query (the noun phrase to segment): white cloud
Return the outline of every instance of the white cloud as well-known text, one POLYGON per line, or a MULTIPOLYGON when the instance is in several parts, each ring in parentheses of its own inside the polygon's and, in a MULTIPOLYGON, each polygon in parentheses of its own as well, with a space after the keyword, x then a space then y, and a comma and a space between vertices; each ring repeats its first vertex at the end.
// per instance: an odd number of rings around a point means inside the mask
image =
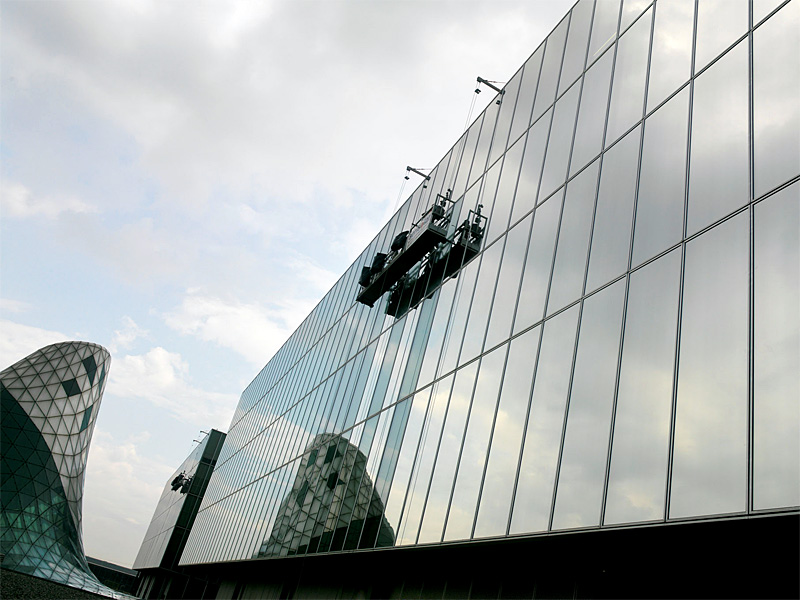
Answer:
POLYGON ((69 336, 62 333, 15 323, 11 321, 0 319, 0 330, 2 334, 0 338, 0 369, 4 369, 43 347, 51 344, 68 340, 69 336))
POLYGON ((87 213, 96 212, 96 209, 79 199, 71 196, 46 196, 42 197, 36 196, 24 185, 14 182, 5 182, 2 186, 2 194, 0 194, 0 204, 5 217, 11 217, 24 218, 41 216, 49 219, 53 219, 66 212, 81 213, 87 213))
POLYGON ((149 337, 149 332, 143 328, 139 327, 131 317, 126 315, 122 317, 122 328, 114 331, 112 341, 109 346, 109 350, 112 354, 116 354, 118 350, 129 348, 132 343, 137 339, 149 337))
POLYGON ((207 391, 192 384, 189 375, 189 365, 179 354, 170 352, 160 347, 156 347, 142 355, 126 355, 116 359, 110 372, 110 380, 106 393, 147 402, 170 413, 179 421, 205 428, 211 426, 225 431, 239 399, 233 395, 207 391))
POLYGON ((126 566, 131 566, 140 546, 164 485, 175 466, 164 465, 161 461, 143 456, 141 450, 150 435, 146 432, 131 433, 124 441, 115 440, 111 434, 96 429, 91 443, 84 487, 83 520, 84 545, 87 555, 97 557, 126 566))

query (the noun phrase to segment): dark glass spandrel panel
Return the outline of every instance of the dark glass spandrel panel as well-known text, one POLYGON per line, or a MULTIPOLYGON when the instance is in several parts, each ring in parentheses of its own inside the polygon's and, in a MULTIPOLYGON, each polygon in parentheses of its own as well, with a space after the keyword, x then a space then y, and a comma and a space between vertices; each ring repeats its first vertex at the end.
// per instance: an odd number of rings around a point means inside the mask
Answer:
MULTIPOLYGON (((504 88, 504 94, 500 97, 501 103, 495 129, 494 140, 491 147, 488 163, 491 166, 503 153, 507 149, 507 144, 516 140, 509 140, 509 134, 521 81, 523 71, 521 68, 512 78, 504 88)), ((521 109, 529 115, 529 106, 521 109)))
POLYGON ((463 364, 475 357, 482 351, 488 321, 503 250, 504 240, 500 239, 482 254, 481 264, 464 335, 459 364, 463 364))
POLYGON ((797 402, 800 397, 800 251, 800 184, 795 184, 755 206, 755 321, 754 364, 755 370, 754 393, 754 508, 761 509, 800 505, 800 409, 797 402))
POLYGON ((695 72, 697 73, 739 38, 747 32, 748 26, 748 0, 698 0, 697 17, 697 33, 695 63, 695 72))
POLYGON ((446 331, 448 321, 452 307, 454 295, 458 279, 450 279, 437 291, 435 297, 424 302, 436 302, 436 309, 428 342, 425 347, 418 383, 418 388, 426 385, 434 379, 446 331))
POLYGON ((544 44, 542 44, 528 60, 525 64, 512 124, 509 136, 509 144, 513 143, 526 131, 529 126, 538 83, 541 64, 544 53, 544 44))
POLYGON ((499 391, 508 346, 504 345, 481 358, 477 381, 469 414, 469 418, 458 467, 458 472, 447 519, 444 540, 469 539, 471 535, 477 503, 499 391))
POLYGON ((567 421, 553 522, 554 529, 599 525, 608 451, 625 289, 625 281, 621 280, 585 300, 581 322, 567 421))
POLYGON ((396 545, 407 545, 416 543, 420 523, 431 476, 434 466, 434 459, 441 435, 442 429, 453 381, 453 375, 449 375, 433 385, 433 389, 416 459, 410 480, 402 518, 396 533, 396 545))
POLYGON ((753 24, 756 25, 760 23, 765 17, 781 4, 785 0, 753 0, 752 4, 753 6, 753 24))
POLYGON ((631 232, 641 130, 637 128, 604 154, 593 230, 586 289, 590 291, 607 282, 627 269, 631 238, 631 232))
POLYGON ((584 69, 587 51, 589 34, 594 6, 594 0, 580 0, 572 10, 568 34, 559 86, 559 94, 567 89, 580 75, 584 69))
POLYGON ((480 259, 476 259, 462 269, 457 280, 459 282, 457 296, 448 326, 448 330, 438 371, 439 376, 455 369, 464 337, 464 333, 477 277, 480 259))
POLYGON ((449 403, 426 502, 419 536, 418 543, 438 542, 442 539, 444 525, 456 473, 457 463, 463 439, 474 387, 478 364, 477 361, 457 371, 449 403))
MULTIPOLYGON (((484 237, 486 244, 492 243, 495 239, 506 231, 508 227, 511 208, 514 200, 514 196, 520 169, 525 139, 521 140, 508 150, 502 162, 502 172, 494 203, 484 237)), ((496 165, 501 165, 500 160, 496 165)), ((484 213, 489 214, 485 209, 484 213)))
POLYGON ((574 347, 578 313, 578 305, 545 322, 524 443, 517 488, 513 508, 510 533, 534 532, 547 530, 553 496, 553 489, 558 461, 574 347))
POLYGON ((622 12, 620 22, 620 32, 624 32, 631 24, 648 6, 652 4, 652 0, 623 0, 622 12))
POLYGON ((759 196, 800 173, 800 102, 797 97, 800 86, 800 3, 793 1, 784 7, 753 33, 753 61, 754 130, 755 196, 759 196))
POLYGON ((547 38, 545 50, 533 112, 532 121, 536 121, 554 102, 560 73, 563 54, 569 19, 568 15, 560 22, 547 38))
POLYGON ((407 425, 403 436, 396 466, 387 495, 384 499, 385 507, 385 516, 392 529, 397 532, 398 527, 406 500, 406 494, 413 469, 428 409, 428 402, 431 395, 432 387, 416 394, 413 398, 413 403, 409 412, 407 425))
POLYGON ((488 155, 493 138, 497 119, 500 107, 497 103, 500 97, 498 94, 490 103, 485 110, 482 129, 476 150, 472 168, 469 178, 469 185, 471 185, 486 171, 488 155))
POLYGON ((739 44, 695 80, 691 140, 687 235, 690 235, 746 203, 749 197, 748 100, 747 40, 739 44))
POLYGON ((679 361, 673 467, 669 518, 743 511, 746 507, 748 380, 748 214, 743 212, 687 244, 679 361))
POLYGON ((651 27, 652 8, 629 29, 619 40, 614 72, 606 138, 607 146, 643 117, 644 95, 651 27))
POLYGON ((560 226, 547 311, 550 314, 581 296, 586 267, 593 210, 596 196, 597 184, 598 160, 590 166, 567 185, 560 226))
POLYGON ((645 125, 634 236, 633 265, 638 264, 682 239, 684 209, 688 124, 688 109, 689 91, 688 86, 646 120, 645 125))
POLYGON ((512 229, 508 234, 500 268, 494 299, 491 310, 488 329, 484 349, 492 348, 509 337, 519 290, 522 270, 530 232, 531 217, 529 216, 512 229))
POLYGON ((576 84, 566 92, 556 104, 553 123, 546 153, 539 195, 539 200, 544 199, 565 182, 576 119, 577 103, 579 98, 580 86, 576 84))
POLYGON ((647 92, 647 110, 649 111, 660 104, 667 96, 688 80, 691 74, 691 62, 695 0, 671 0, 667 2, 659 3, 656 7, 648 91, 647 92))
POLYGON ((491 439, 491 444, 474 533, 474 537, 505 535, 507 530, 519 459, 522 439, 529 402, 539 336, 539 328, 534 328, 511 342, 491 439))
POLYGON ((608 524, 662 519, 664 514, 675 355, 680 273, 680 251, 676 250, 631 274, 613 439, 607 501, 604 523, 608 524))
POLYGON ((573 150, 570 166, 570 174, 574 174, 590 160, 598 155, 601 151, 607 111, 611 73, 611 69, 613 62, 613 52, 608 52, 588 70, 585 76, 581 98, 573 150))
POLYGON ((596 3, 594 13, 590 44, 588 54, 587 65, 591 65, 603 52, 611 46, 616 36, 618 23, 620 12, 620 0, 600 0, 596 3))
POLYGON ((556 237, 563 196, 562 192, 536 208, 532 232, 525 264, 513 332, 517 333, 539 321, 543 318, 544 307, 552 265, 556 237))
POLYGON ((551 110, 535 123, 528 134, 518 181, 511 218, 511 223, 515 222, 528 212, 533 209, 536 203, 544 156, 546 150, 552 112, 551 110))

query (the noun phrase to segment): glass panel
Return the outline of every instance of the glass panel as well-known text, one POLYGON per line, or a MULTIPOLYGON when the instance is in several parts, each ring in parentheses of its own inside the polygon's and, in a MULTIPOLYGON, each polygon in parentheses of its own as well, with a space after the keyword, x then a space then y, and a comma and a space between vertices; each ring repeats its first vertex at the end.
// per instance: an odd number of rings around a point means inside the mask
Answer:
POLYGON ((503 254, 494 301, 490 313, 490 318, 486 341, 484 348, 491 348, 509 337, 520 283, 520 279, 529 237, 531 217, 530 216, 508 232, 506 244, 503 254))
POLYGON ((697 19, 697 35, 695 65, 695 72, 699 71, 733 43, 739 37, 745 34, 748 28, 748 0, 698 0, 697 19))
POLYGON ((407 545, 416 543, 417 535, 430 479, 434 465, 435 453, 439 443, 444 418, 454 376, 450 375, 433 385, 434 390, 432 394, 424 428, 407 495, 405 507, 401 522, 396 531, 396 545, 407 545))
POLYGON ((568 528, 592 525, 599 525, 605 477, 617 365, 625 288, 625 281, 621 280, 584 301, 573 380, 569 404, 566 431, 553 520, 553 528, 568 528))
POLYGON ((573 9, 569 27, 569 33, 566 46, 559 86, 559 94, 567 89, 578 77, 584 71, 585 60, 587 51, 588 39, 594 5, 594 0, 580 0, 573 9))
POLYGON ((526 144, 512 212, 511 223, 515 222, 535 206, 542 169, 542 165, 549 132, 552 111, 548 111, 546 115, 534 124, 529 133, 526 144))
POLYGON ((519 459, 522 438, 529 401, 540 328, 535 328, 512 341, 510 347, 503 383, 491 438, 491 444, 475 528, 474 538, 506 534, 519 459))
POLYGON ((747 469, 747 425, 748 259, 748 215, 744 212, 687 244, 680 350, 671 501, 669 514, 670 518, 740 511, 745 509, 747 469))
POLYGON ((798 239, 800 230, 800 185, 796 184, 755 206, 755 319, 754 444, 754 508, 758 509, 800 505, 800 412, 797 401, 800 396, 800 281, 800 252, 798 239))
MULTIPOLYGON (((507 147, 507 143, 515 140, 509 140, 509 133, 521 80, 523 71, 521 68, 504 88, 504 92, 497 120, 496 129, 488 163, 490 165, 500 157, 507 147)), ((520 107, 527 115, 530 112, 529 107, 520 107)))
POLYGON ((503 346, 483 357, 480 362, 478 378, 469 414, 469 420, 459 461, 457 478, 447 519, 444 540, 469 539, 471 535, 490 435, 497 403, 500 382, 506 356, 507 346, 503 346))
POLYGON ((504 240, 501 239, 485 251, 482 256, 480 270, 465 332, 463 338, 463 344, 459 361, 462 365, 482 352, 485 334, 502 254, 504 240))
POLYGON ((514 504, 510 533, 517 533, 547 530, 553 496, 553 487, 559 455, 561 436, 572 362, 578 313, 578 305, 545 322, 534 386, 514 504))
POLYGON ((552 265, 554 248, 562 201, 562 195, 558 194, 537 208, 534 214, 534 223, 528 250, 513 331, 516 333, 535 323, 543 318, 544 303, 546 298, 552 265))
POLYGON ((620 12, 620 0, 600 0, 595 6, 590 45, 588 55, 587 64, 590 64, 600 56, 602 52, 610 46, 616 36, 617 28, 620 12))
POLYGON ((502 173, 487 228, 485 236, 485 244, 490 243, 507 230, 509 222, 509 214, 513 203, 515 190, 520 170, 520 166, 524 144, 524 140, 519 140, 506 154, 502 164, 502 173))
POLYGON ((539 198, 544 199, 565 182, 576 118, 576 112, 580 85, 574 85, 556 104, 554 118, 545 158, 545 163, 542 176, 539 198))
POLYGON ((753 33, 754 87, 754 121, 755 197, 759 196, 800 173, 800 103, 797 98, 800 82, 800 3, 793 2, 783 8, 753 33))
POLYGON ((694 89, 689 178, 689 193, 687 234, 690 235, 747 202, 749 194, 748 103, 747 42, 743 41, 696 79, 694 89))
POLYGON ((671 0, 658 4, 656 8, 647 102, 647 111, 651 110, 659 104, 671 93, 690 78, 691 70, 691 61, 695 0, 671 0))
POLYGON ((542 44, 528 60, 525 64, 524 69, 523 77, 519 92, 511 130, 509 137, 509 143, 516 141, 527 129, 529 125, 539 77, 540 68, 544 51, 544 44, 542 44))
POLYGON ((436 457, 432 479, 426 502, 418 543, 437 542, 441 540, 446 515, 454 482, 458 458, 460 452, 473 391, 478 363, 476 362, 456 372, 455 379, 447 410, 445 423, 436 457))
POLYGON ((680 264, 680 252, 676 250, 631 275, 613 440, 607 502, 604 523, 608 524, 663 519, 667 470, 674 370, 680 264))
POLYGON ((574 174, 591 159, 598 155, 602 148, 602 141, 606 118, 606 111, 608 104, 611 70, 613 59, 613 52, 608 52, 587 71, 583 86, 570 170, 570 174, 574 174))
POLYGON ((633 265, 638 264, 682 239, 685 189, 686 157, 686 143, 688 131, 688 109, 689 89, 685 88, 645 121, 645 127, 634 236, 633 265))
POLYGON ((607 145, 614 141, 642 117, 646 73, 651 24, 652 9, 619 39, 612 89, 612 93, 606 138, 607 145))
POLYGON ((586 290, 592 290, 625 271, 627 267, 630 247, 632 219, 641 132, 638 127, 603 155, 601 177, 594 223, 586 290))
POLYGON ((548 305, 548 315, 581 296, 585 274, 592 216, 597 186, 597 172, 598 160, 568 184, 560 226, 554 267, 548 305))
POLYGON ((536 121, 554 101, 559 77, 569 19, 567 15, 557 26, 548 37, 537 91, 532 120, 536 121))

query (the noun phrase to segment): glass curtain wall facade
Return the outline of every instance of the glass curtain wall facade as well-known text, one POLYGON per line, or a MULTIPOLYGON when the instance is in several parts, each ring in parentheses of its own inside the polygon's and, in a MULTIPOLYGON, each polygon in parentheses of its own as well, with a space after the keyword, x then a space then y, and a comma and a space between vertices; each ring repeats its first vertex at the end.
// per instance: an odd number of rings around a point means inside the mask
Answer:
POLYGON ((244 391, 180 563, 186 565, 358 548, 428 544, 624 525, 797 511, 800 500, 800 304, 798 243, 800 200, 800 0, 579 0, 494 99, 244 391), (480 254, 411 311, 397 319, 384 314, 388 293, 371 308, 355 302, 359 273, 446 190, 452 190, 457 223, 480 204, 488 220, 480 254), (334 455, 364 456, 365 468, 306 478, 303 472, 333 441, 339 441, 334 455), (380 535, 332 492, 340 484, 382 510, 380 535), (291 505, 293 543, 272 543, 284 525, 291 505))

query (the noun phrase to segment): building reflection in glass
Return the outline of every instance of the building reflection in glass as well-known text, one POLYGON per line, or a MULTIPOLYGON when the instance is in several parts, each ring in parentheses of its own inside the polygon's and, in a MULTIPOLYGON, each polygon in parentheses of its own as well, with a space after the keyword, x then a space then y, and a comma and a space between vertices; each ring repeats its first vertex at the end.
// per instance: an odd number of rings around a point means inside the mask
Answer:
POLYGON ((303 457, 291 490, 281 503, 271 533, 258 550, 256 557, 283 556, 308 553, 331 547, 333 541, 339 547, 355 548, 393 546, 395 539, 394 531, 384 516, 384 503, 377 493, 373 493, 374 485, 366 470, 367 458, 363 452, 340 435, 323 433, 316 436, 308 447, 312 450, 303 457), (352 518, 343 520, 339 516, 351 512, 352 518))

